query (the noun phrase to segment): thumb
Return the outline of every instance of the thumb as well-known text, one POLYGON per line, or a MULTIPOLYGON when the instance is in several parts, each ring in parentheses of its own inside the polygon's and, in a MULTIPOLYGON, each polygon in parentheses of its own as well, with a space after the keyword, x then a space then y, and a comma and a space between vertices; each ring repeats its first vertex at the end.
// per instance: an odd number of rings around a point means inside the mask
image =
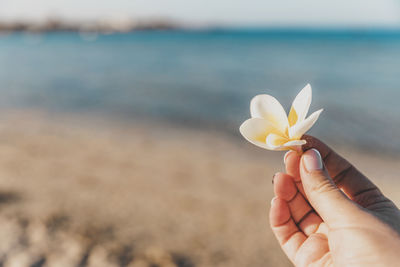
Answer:
POLYGON ((315 210, 328 225, 329 226, 346 224, 355 220, 362 214, 360 208, 343 193, 335 184, 327 172, 320 154, 317 149, 310 149, 303 154, 300 163, 300 174, 305 193, 310 203, 315 210))

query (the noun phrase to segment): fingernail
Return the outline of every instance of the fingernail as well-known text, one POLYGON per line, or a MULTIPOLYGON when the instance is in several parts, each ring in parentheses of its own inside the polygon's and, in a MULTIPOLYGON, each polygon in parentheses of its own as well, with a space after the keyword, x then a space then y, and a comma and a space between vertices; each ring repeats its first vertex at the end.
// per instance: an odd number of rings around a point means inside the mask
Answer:
POLYGON ((274 184, 274 179, 277 174, 278 173, 275 173, 272 178, 272 184, 274 184))
POLYGON ((323 169, 323 164, 322 159, 320 154, 315 148, 308 150, 303 154, 303 162, 305 167, 308 172, 310 172, 323 169))
POLYGON ((271 205, 273 205, 273 202, 278 198, 276 196, 272 198, 271 201, 271 205))
POLYGON ((286 160, 288 156, 291 151, 287 151, 284 155, 284 159, 283 157, 284 161, 284 164, 286 164, 286 160))

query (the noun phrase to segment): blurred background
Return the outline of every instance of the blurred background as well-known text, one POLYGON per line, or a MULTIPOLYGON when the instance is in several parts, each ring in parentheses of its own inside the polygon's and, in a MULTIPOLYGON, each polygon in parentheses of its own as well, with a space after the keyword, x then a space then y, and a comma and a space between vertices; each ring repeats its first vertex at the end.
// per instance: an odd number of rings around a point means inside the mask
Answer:
POLYGON ((269 229, 267 217, 272 191, 272 174, 283 169, 282 154, 264 151, 245 142, 238 132, 239 124, 249 117, 249 102, 254 95, 266 93, 273 95, 289 110, 293 98, 309 82, 313 88, 311 112, 324 107, 324 111, 311 132, 346 156, 383 188, 384 192, 398 203, 400 199, 398 172, 400 137, 400 2, 393 0, 283 1, 239 0, 235 1, 153 0, 78 1, 44 0, 0 0, 0 222, 0 263, 6 266, 290 266, 269 229))

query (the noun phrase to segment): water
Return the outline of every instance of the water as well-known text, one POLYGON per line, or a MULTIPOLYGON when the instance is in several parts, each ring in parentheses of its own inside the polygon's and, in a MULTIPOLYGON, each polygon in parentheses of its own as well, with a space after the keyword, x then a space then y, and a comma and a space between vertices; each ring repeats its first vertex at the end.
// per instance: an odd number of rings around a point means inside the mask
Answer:
POLYGON ((218 127, 237 134, 239 124, 249 116, 249 101, 255 94, 268 93, 275 96, 289 109, 292 99, 305 84, 311 83, 313 87, 312 111, 323 107, 325 111, 311 133, 336 142, 358 146, 369 149, 400 153, 400 35, 393 33, 371 33, 266 31, 232 31, 188 32, 143 32, 122 34, 83 36, 76 33, 54 33, 42 35, 14 34, 0 37, 0 108, 39 108, 62 112, 101 112, 123 119, 134 117, 163 119, 198 127, 218 127))

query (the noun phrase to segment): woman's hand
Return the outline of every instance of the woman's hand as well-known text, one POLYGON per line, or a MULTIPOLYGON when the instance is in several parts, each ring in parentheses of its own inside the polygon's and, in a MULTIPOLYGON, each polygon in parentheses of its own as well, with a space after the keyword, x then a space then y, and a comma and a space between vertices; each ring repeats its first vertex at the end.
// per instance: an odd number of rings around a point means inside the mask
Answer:
POLYGON ((379 189, 367 178, 348 162, 323 143, 315 138, 307 136, 307 146, 306 151, 303 155, 299 155, 295 152, 290 152, 285 155, 286 173, 279 173, 274 176, 274 188, 275 196, 271 202, 270 217, 271 227, 282 248, 290 260, 297 266, 400 266, 400 213, 397 207, 381 193, 379 189))

